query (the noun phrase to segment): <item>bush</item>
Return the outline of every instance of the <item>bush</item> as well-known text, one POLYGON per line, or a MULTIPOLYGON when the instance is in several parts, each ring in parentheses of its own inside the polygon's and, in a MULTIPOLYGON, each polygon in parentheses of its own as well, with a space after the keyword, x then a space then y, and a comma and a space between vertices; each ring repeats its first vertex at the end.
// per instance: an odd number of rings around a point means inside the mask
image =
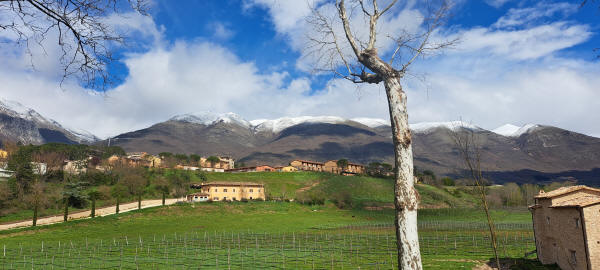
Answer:
POLYGON ((455 183, 454 179, 453 179, 449 177, 445 177, 441 179, 443 185, 446 186, 455 186, 455 183))
POLYGON ((241 202, 243 202, 247 203, 248 201, 248 199, 244 198, 243 199, 242 197, 241 202))
POLYGON ((296 195, 296 199, 295 200, 302 204, 313 205, 324 205, 325 203, 325 196, 323 193, 319 192, 301 192, 296 195))
POLYGON ((350 209, 354 207, 354 203, 352 199, 351 195, 349 192, 345 191, 346 192, 342 192, 334 194, 333 197, 332 202, 340 209, 350 209))

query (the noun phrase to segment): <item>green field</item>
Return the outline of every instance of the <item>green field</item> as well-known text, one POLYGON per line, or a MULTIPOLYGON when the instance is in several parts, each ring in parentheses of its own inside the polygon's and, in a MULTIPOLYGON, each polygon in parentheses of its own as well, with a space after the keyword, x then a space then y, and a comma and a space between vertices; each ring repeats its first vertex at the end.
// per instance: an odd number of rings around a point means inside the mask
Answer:
MULTIPOLYGON (((320 192, 326 194, 340 191, 349 193, 355 202, 355 208, 340 209, 330 202, 320 205, 307 205, 285 201, 182 204, 141 210, 94 219, 72 221, 62 224, 0 232, 0 269, 199 269, 391 269, 396 267, 396 250, 393 226, 393 210, 386 207, 368 208, 374 205, 386 205, 392 202, 392 180, 364 177, 343 177, 314 173, 253 173, 247 174, 208 174, 209 181, 251 181, 264 183, 273 197, 292 198, 298 189, 310 186, 305 192, 320 192)), ((488 261, 492 257, 484 215, 480 209, 474 208, 473 196, 462 191, 419 185, 419 191, 424 204, 440 206, 455 206, 459 208, 421 209, 419 213, 420 244, 425 269, 468 269, 488 261)), ((532 258, 523 259, 524 254, 535 249, 530 214, 525 208, 494 210, 493 215, 499 230, 500 256, 522 263, 536 265, 532 258)))

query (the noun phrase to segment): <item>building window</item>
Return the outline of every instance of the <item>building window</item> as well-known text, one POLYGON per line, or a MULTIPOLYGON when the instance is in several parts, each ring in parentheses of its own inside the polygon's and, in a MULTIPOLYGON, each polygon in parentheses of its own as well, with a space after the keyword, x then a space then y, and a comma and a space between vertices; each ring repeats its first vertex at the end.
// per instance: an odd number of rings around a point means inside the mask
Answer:
POLYGON ((218 201, 219 199, 219 197, 214 197, 213 200, 218 201))
POLYGON ((251 200, 254 198, 250 197, 248 198, 251 200))
POLYGON ((580 228, 580 219, 579 218, 575 218, 575 224, 576 228, 580 228))
POLYGON ((251 194, 253 191, 253 189, 250 189, 251 194))
POLYGON ((218 192, 218 188, 217 190, 215 187, 214 192, 218 192))
POLYGON ((574 265, 578 264, 577 263, 576 256, 576 251, 572 250, 568 250, 570 251, 570 263, 574 265))
POLYGON ((226 201, 227 199, 227 197, 223 197, 223 200, 226 201))
POLYGON ((224 188, 223 192, 227 192, 229 190, 225 189, 224 188))
POLYGON ((233 189, 233 192, 235 192, 235 189, 233 189))
POLYGON ((233 197, 232 200, 237 201, 236 197, 233 197))

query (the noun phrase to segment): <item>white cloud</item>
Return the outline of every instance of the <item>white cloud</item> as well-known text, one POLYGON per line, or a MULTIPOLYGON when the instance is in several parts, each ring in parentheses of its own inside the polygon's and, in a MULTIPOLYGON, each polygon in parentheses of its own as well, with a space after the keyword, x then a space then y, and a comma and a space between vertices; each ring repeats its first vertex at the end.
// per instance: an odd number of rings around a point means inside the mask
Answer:
POLYGON ((546 18, 558 15, 565 17, 578 11, 578 5, 573 3, 568 3, 564 2, 558 3, 538 2, 535 6, 522 8, 511 8, 506 15, 499 18, 492 26, 500 28, 507 27, 513 27, 525 25, 543 18, 546 18))
POLYGON ((208 25, 209 31, 210 29, 213 33, 213 37, 214 37, 219 40, 227 40, 234 36, 235 32, 228 26, 223 23, 219 22, 215 22, 213 23, 208 25))
POLYGON ((519 60, 534 59, 549 55, 560 50, 579 44, 587 40, 591 37, 592 33, 587 25, 573 25, 561 21, 543 25, 535 26, 519 30, 514 30, 494 29, 479 27, 462 31, 458 35, 461 39, 461 44, 457 46, 456 51, 462 52, 466 54, 473 54, 477 51, 486 51, 494 55, 500 55, 519 60))
POLYGON ((500 8, 501 7, 505 4, 513 0, 485 0, 485 1, 487 4, 496 8, 500 8))

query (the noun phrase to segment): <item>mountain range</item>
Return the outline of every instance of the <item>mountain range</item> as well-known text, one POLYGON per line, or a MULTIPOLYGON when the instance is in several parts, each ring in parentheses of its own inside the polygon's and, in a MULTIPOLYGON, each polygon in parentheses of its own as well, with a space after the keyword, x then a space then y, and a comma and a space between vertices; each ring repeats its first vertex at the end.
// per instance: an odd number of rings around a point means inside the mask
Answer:
POLYGON ((17 102, 0 99, 0 141, 7 141, 20 142, 24 144, 40 144, 54 142, 73 144, 78 144, 82 143, 86 144, 93 143, 99 140, 97 137, 86 131, 73 129, 64 127, 54 120, 46 118, 41 115, 34 110, 26 107, 17 102))
MULTIPOLYGON (((129 152, 143 151, 155 154, 165 152, 207 155, 227 155, 248 166, 262 164, 285 165, 295 158, 319 161, 346 158, 351 161, 365 164, 373 161, 393 163, 394 154, 389 123, 382 119, 362 118, 347 119, 333 116, 318 116, 287 117, 276 119, 261 119, 248 121, 233 113, 218 114, 210 113, 197 113, 180 115, 143 129, 125 133, 102 141, 87 132, 77 132, 63 127, 54 121, 46 119, 34 111, 14 103, 3 101, 0 105, 0 139, 17 140, 35 144, 50 142, 110 144, 120 146, 129 152)), ((418 123, 411 125, 415 165, 422 170, 429 169, 440 175, 459 177, 463 174, 461 158, 448 132, 452 130, 459 132, 472 131, 480 142, 482 154, 481 162, 487 176, 495 182, 542 182, 577 178, 580 182, 600 185, 600 139, 555 127, 531 124, 523 126, 505 125, 493 130, 487 130, 471 124, 458 122, 440 122, 418 123)))

